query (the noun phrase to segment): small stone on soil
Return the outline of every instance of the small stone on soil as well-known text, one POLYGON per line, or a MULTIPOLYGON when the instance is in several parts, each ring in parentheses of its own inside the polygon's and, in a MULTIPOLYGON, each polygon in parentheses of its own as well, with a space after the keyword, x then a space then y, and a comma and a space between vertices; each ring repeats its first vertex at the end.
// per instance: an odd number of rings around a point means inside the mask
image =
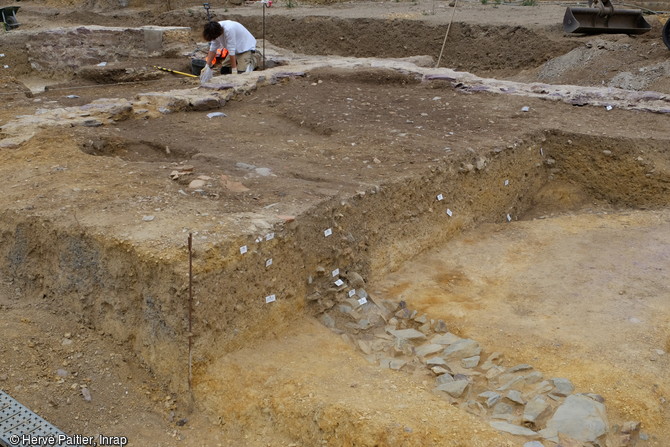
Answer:
POLYGON ((498 393, 491 391, 486 391, 482 393, 477 396, 485 399, 485 403, 488 408, 490 408, 500 401, 501 397, 502 396, 498 393))
POLYGON ((451 396, 457 398, 461 396, 470 383, 466 380, 459 380, 455 381, 449 382, 437 386, 437 390, 445 392, 451 396))
POLYGON ((466 358, 461 361, 461 366, 462 364, 463 368, 469 369, 474 368, 479 364, 480 356, 475 356, 467 358, 466 358))
POLYGON ((445 373, 437 377, 436 382, 439 385, 452 382, 454 381, 454 378, 449 373, 445 373))
POLYGON ((505 397, 511 401, 518 404, 525 405, 526 402, 523 399, 520 391, 516 390, 509 390, 505 396, 505 397))
POLYGON ((92 399, 90 392, 87 387, 82 387, 81 390, 82 397, 83 397, 85 401, 90 402, 92 399))
POLYGON ((570 395, 574 391, 574 387, 570 380, 563 378, 553 378, 552 381, 556 390, 553 390, 553 394, 560 396, 566 396, 570 395))

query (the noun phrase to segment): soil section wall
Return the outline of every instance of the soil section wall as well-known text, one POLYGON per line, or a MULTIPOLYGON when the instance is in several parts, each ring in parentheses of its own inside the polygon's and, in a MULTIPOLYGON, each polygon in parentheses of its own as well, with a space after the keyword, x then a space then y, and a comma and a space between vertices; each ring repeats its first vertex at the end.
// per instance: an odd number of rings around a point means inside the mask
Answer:
MULTIPOLYGON (((333 305, 337 289, 329 272, 337 268, 344 272, 355 272, 368 280, 387 273, 412 256, 482 222, 501 222, 519 217, 530 205, 535 194, 552 174, 586 184, 595 197, 628 206, 667 206, 668 175, 660 143, 619 140, 597 144, 589 137, 552 133, 530 137, 514 146, 489 152, 486 156, 462 156, 446 164, 437 163, 424 174, 375 187, 357 196, 326 201, 297 217, 295 221, 274 227, 274 239, 257 243, 257 235, 236 235, 206 249, 195 246, 194 280, 196 295, 194 323, 196 379, 198 370, 226 352, 236 350, 255 339, 282 332, 305 308, 316 313, 333 305), (601 162, 613 163, 612 176, 604 175, 596 166, 601 162), (643 163, 632 156, 641 149, 650 155, 643 163), (266 305, 264 297, 275 294, 277 301, 266 305), (244 256, 238 252, 243 244, 249 248, 244 256), (268 258, 273 258, 272 268, 265 267, 268 258), (333 235, 323 236, 328 228, 333 235)), ((77 315, 81 321, 129 344, 142 360, 174 390, 184 390, 187 382, 187 258, 185 246, 174 246, 156 251, 98 234, 91 234, 85 229, 24 212, 5 212, 2 221, 3 272, 24 291, 61 304, 63 311, 77 315)))
MULTIPOLYGON (((528 205, 531 195, 546 180, 537 144, 527 143, 519 148, 490 154, 490 161, 473 160, 469 157, 449 165, 435 166, 423 176, 379 186, 353 197, 325 201, 286 225, 274 227, 275 239, 254 245, 257 235, 234 235, 225 242, 205 249, 195 245, 195 363, 205 365, 212 359, 267 334, 268 327, 281 332, 305 307, 305 297, 321 294, 311 302, 317 311, 331 305, 329 295, 334 286, 324 272, 337 268, 354 271, 366 278, 389 271, 409 257, 465 228, 487 220, 504 220, 506 214, 518 215, 528 205), (507 189, 489 187, 514 174, 520 180, 507 189), (278 301, 265 306, 263 298, 273 293, 278 301), (271 256, 273 260, 273 269, 266 269, 265 262, 271 256), (245 244, 250 250, 243 256, 238 251, 245 244), (445 201, 437 201, 436 194, 444 194, 445 201), (326 229, 332 229, 332 236, 323 236, 326 229), (451 217, 446 214, 446 206, 454 211, 451 217)), ((3 271, 26 294, 37 295, 60 305, 63 312, 72 312, 73 317, 130 345, 145 363, 174 390, 183 390, 186 384, 187 310, 187 258, 185 246, 156 249, 96 233, 72 223, 72 219, 50 219, 24 209, 19 212, 5 211, 2 221, 3 271)))

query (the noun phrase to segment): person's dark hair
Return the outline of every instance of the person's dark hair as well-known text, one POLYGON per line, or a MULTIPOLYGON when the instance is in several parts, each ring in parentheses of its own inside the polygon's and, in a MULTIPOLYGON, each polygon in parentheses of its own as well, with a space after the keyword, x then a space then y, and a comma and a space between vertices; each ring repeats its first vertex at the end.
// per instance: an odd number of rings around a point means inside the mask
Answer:
POLYGON ((207 41, 211 41, 216 39, 222 35, 224 31, 220 23, 213 21, 207 23, 204 27, 203 32, 203 38, 207 41))

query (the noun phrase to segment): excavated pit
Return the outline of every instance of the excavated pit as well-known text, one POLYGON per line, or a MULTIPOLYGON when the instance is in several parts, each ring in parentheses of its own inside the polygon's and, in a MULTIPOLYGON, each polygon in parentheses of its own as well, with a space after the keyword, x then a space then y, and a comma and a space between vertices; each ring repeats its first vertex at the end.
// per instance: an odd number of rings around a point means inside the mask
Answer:
POLYGON ((187 160, 197 153, 197 150, 186 148, 171 148, 167 145, 158 144, 151 141, 133 140, 129 140, 121 138, 100 138, 96 137, 85 142, 81 147, 81 151, 89 155, 109 157, 117 157, 126 161, 136 161, 155 162, 166 161, 187 160))
MULTIPOLYGON (((152 109, 151 82, 136 90, 75 91, 80 97, 64 99, 62 91, 43 92, 46 111, 124 92, 144 103, 124 104, 110 122, 91 120, 70 128, 41 131, 20 146, 4 150, 2 172, 7 191, 0 225, 2 272, 19 301, 35 302, 58 318, 69 319, 132 352, 176 401, 178 420, 193 395, 196 408, 221 427, 207 438, 228 445, 259 445, 268 433, 278 442, 333 445, 459 445, 469 439, 467 429, 440 430, 449 405, 464 404, 432 393, 434 376, 416 358, 408 358, 400 378, 389 379, 382 354, 362 348, 386 323, 378 319, 367 329, 340 308, 351 304, 348 285, 357 274, 366 281, 366 292, 393 308, 401 300, 435 320, 442 318, 453 333, 481 341, 484 355, 500 350, 511 362, 530 363, 551 376, 572 378, 580 391, 605 394, 612 424, 639 419, 651 437, 638 445, 660 445, 669 436, 664 397, 670 393, 667 381, 656 380, 668 366, 668 354, 655 354, 653 366, 630 364, 611 372, 601 365, 620 358, 639 350, 670 350, 668 302, 658 299, 668 288, 652 279, 668 270, 666 229, 670 196, 668 141, 662 116, 581 108, 529 98, 470 92, 447 80, 428 81, 415 73, 358 68, 297 73, 256 89, 160 111, 152 109), (555 367, 550 358, 568 358, 561 345, 577 346, 577 339, 554 334, 552 350, 523 341, 533 326, 508 324, 500 307, 481 300, 508 284, 546 292, 547 282, 523 283, 500 267, 481 272, 467 262, 471 258, 490 263, 497 236, 510 238, 509 246, 534 233, 566 230, 569 240, 571 219, 592 229, 592 237, 576 242, 595 252, 610 238, 625 238, 637 228, 658 235, 639 247, 656 246, 651 262, 643 257, 625 268, 654 299, 647 301, 657 314, 641 325, 651 335, 639 337, 610 356, 600 330, 593 346, 574 351, 591 356, 597 347, 603 358, 592 368, 555 367), (188 394, 188 260, 185 237, 194 236, 193 392, 188 394), (635 378, 637 388, 616 393, 607 387, 617 371, 635 378), (309 318, 332 318, 331 332, 309 318), (510 336, 509 345, 495 338, 500 327, 510 336), (222 107, 227 116, 210 118, 206 112, 222 107), (625 130, 630 115, 640 120, 638 128, 625 130), (425 411, 420 399, 428 399, 435 411, 425 411), (601 131, 610 118, 619 128, 601 131), (400 397, 389 402, 387 385, 400 397), (470 256, 462 259, 450 247, 461 249, 470 256), (465 249, 480 238, 485 242, 470 251, 465 249), (481 324, 496 315, 496 324, 481 324)), ((297 28, 293 17, 273 16, 268 40, 298 53, 390 57, 438 54, 442 35, 435 27, 414 21, 309 17, 297 28), (366 34, 364 43, 345 36, 366 34)), ((17 71, 18 77, 39 75, 57 79, 62 89, 83 80, 95 85, 165 80, 164 90, 192 86, 138 66, 157 30, 133 30, 112 61, 102 46, 86 54, 66 53, 70 66, 47 64, 55 49, 42 43, 70 46, 69 38, 90 31, 76 29, 32 41, 27 57, 12 49, 7 57, 29 61, 33 68, 17 71), (104 58, 112 67, 95 67, 104 58)), ((582 44, 574 39, 545 39, 537 29, 457 23, 452 32, 462 45, 447 53, 444 65, 481 74, 523 78, 529 69, 551 71, 541 64, 582 44)), ((193 36, 180 29, 168 32, 176 46, 156 49, 155 63, 174 62, 173 68, 188 71, 182 51, 193 36)), ((555 309, 536 305, 510 292, 501 295, 516 317, 546 319, 555 309)), ((514 255, 541 263, 547 242, 538 236, 539 243, 514 255)), ((575 314, 557 312, 559 325, 588 325, 575 314)), ((69 429, 84 429, 63 415, 62 408, 49 410, 69 429)), ((482 426, 489 442, 515 442, 482 426)), ((259 33, 260 17, 235 17, 259 33)), ((490 420, 485 411, 463 426, 490 420)), ((101 29, 102 40, 121 30, 101 29)), ((639 314, 621 313, 621 319, 640 319, 639 314)), ((156 22, 172 25, 169 14, 156 22)), ((635 299, 624 293, 612 300, 635 299)), ((588 280, 576 286, 588 290, 588 280)))
MULTIPOLYGON (((286 8, 268 9, 264 27, 260 8, 237 8, 231 11, 213 3, 213 17, 242 21, 255 36, 264 36, 267 43, 301 54, 394 58, 426 56, 425 65, 431 67, 442 53, 440 65, 486 77, 556 84, 600 85, 637 90, 669 91, 667 51, 659 37, 663 22, 654 16, 648 17, 653 31, 641 36, 617 36, 599 37, 567 36, 561 31, 560 21, 532 14, 532 8, 513 6, 498 9, 468 5, 450 29, 449 43, 442 52, 445 21, 450 10, 445 6, 418 2, 414 5, 387 5, 381 17, 377 7, 369 5, 359 13, 338 7, 326 12, 286 8)), ((190 73, 189 56, 205 49, 198 33, 206 14, 200 9, 173 7, 173 11, 137 13, 123 8, 110 11, 60 13, 57 9, 41 11, 26 8, 26 26, 5 35, 5 61, 11 69, 4 73, 12 75, 35 91, 40 91, 46 86, 58 86, 166 80, 166 75, 153 69, 153 65, 165 65, 174 70, 190 73), (37 22, 62 21, 63 27, 57 29, 37 28, 37 22), (79 50, 84 43, 87 51, 79 50), (101 62, 109 66, 98 67, 101 62)), ((560 19, 562 7, 545 5, 560 19)), ((282 64, 284 60, 268 60, 269 67, 282 64)))
MULTIPOLYGON (((354 271, 373 286, 408 261, 466 232, 473 238, 481 224, 495 224, 504 235, 511 221, 557 213, 630 212, 632 208, 667 209, 669 196, 667 139, 606 137, 538 128, 536 132, 491 146, 482 141, 476 120, 502 129, 523 118, 526 111, 503 116, 525 99, 507 98, 503 113, 478 115, 478 101, 491 102, 493 96, 483 98, 459 92, 441 82, 420 82, 416 77, 375 70, 352 73, 323 70, 301 78, 258 89, 252 96, 227 103, 219 122, 201 112, 177 113, 154 119, 120 121, 113 126, 76 128, 57 150, 59 165, 52 165, 49 135, 34 138, 10 157, 6 166, 28 159, 36 173, 23 179, 38 190, 49 184, 50 195, 22 196, 20 192, 7 197, 13 205, 3 215, 3 271, 23 296, 37 296, 57 307, 56 314, 76 317, 78 322, 125 343, 176 396, 186 397, 188 320, 187 232, 194 233, 194 390, 197 404, 213 417, 228 420, 228 430, 249 417, 229 395, 237 384, 228 382, 229 361, 269 336, 290 333, 302 316, 336 312, 347 290, 332 284, 331 270, 339 269, 345 281, 354 271), (250 134, 241 124, 253 116, 259 130, 250 134), (188 180, 205 179, 199 188, 187 188, 188 180), (102 191, 117 190, 117 198, 106 200, 102 191), (198 147, 197 154, 180 148, 198 147)), ((299 409, 276 402, 268 407, 276 431, 305 442, 361 435, 358 430, 346 435, 338 427, 324 428, 322 416, 314 415, 315 427, 299 433, 291 423, 299 409)), ((447 326, 477 338, 457 317, 446 315, 447 326)), ((389 428, 373 424, 367 427, 373 438, 389 428)), ((367 331, 344 326, 352 341, 367 331)), ((402 297, 387 290, 384 296, 392 303, 402 297)), ((420 365, 412 365, 413 376, 423 377, 420 365)), ((305 411, 332 405, 326 400, 305 411)), ((549 107, 536 100, 532 107, 549 107)), ((247 392, 238 399, 254 399, 247 392)))

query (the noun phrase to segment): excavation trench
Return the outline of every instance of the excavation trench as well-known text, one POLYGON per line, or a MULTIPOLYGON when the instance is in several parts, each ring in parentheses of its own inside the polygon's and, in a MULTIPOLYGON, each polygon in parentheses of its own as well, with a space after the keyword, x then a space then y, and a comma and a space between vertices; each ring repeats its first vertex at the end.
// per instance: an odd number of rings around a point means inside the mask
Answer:
MULTIPOLYGON (((91 14, 78 20, 77 11, 61 19, 74 25, 55 29, 41 30, 24 29, 5 35, 4 62, 11 68, 3 74, 10 74, 37 91, 46 84, 116 83, 159 80, 164 75, 154 70, 152 65, 166 65, 175 70, 190 72, 190 57, 205 46, 199 37, 205 11, 187 9, 161 15, 141 14, 139 19, 134 15, 91 14)), ((245 15, 225 14, 226 19, 241 21, 255 36, 263 36, 267 43, 301 54, 393 58, 428 56, 432 61, 425 64, 432 66, 441 50, 444 34, 443 24, 428 23, 400 16, 389 18, 358 18, 314 15, 305 17, 270 13, 263 29, 263 20, 257 10, 248 10, 245 15)), ((450 44, 441 61, 442 66, 486 76, 507 77, 535 68, 554 58, 569 52, 581 44, 577 41, 565 38, 558 32, 559 26, 530 28, 513 25, 486 25, 456 21, 451 29, 450 44)), ((32 22, 52 19, 38 15, 25 20, 32 22)))
MULTIPOLYGON (((347 282, 353 271, 373 284, 423 252, 487 223, 508 224, 514 221, 555 212, 570 213, 591 205, 596 210, 645 208, 662 209, 668 206, 670 181, 665 140, 608 138, 556 131, 532 133, 512 144, 444 158, 409 174, 366 187, 351 186, 298 212, 295 217, 268 219, 254 227, 228 227, 224 235, 195 231, 193 342, 194 387, 198 404, 229 421, 237 410, 219 403, 227 400, 235 384, 217 379, 216 369, 227 356, 275 335, 286 333, 304 314, 318 316, 349 299, 347 282), (341 278, 346 285, 333 284, 341 278)), ((43 213, 40 206, 4 211, 2 221, 2 271, 25 296, 41 297, 57 311, 125 343, 170 389, 187 400, 188 352, 188 261, 185 230, 157 242, 89 226, 90 216, 66 209, 43 213)), ((316 425, 303 433, 306 442, 325 435, 339 440, 350 427, 322 424, 320 413, 311 419, 316 425)), ((268 406, 269 419, 289 436, 301 437, 288 421, 299 409, 268 406)), ((76 157, 90 157, 90 145, 81 140, 76 157)), ((370 423, 371 436, 378 436, 389 427, 370 423)), ((349 331, 354 338, 366 333, 361 328, 349 331)), ((209 157, 204 163, 223 163, 220 159, 209 157)), ((156 163, 150 158, 129 160, 156 163)), ((236 414, 242 422, 249 414, 236 414)), ((386 293, 391 302, 399 297, 386 293)), ((200 206, 195 192, 193 205, 200 206)))
MULTIPOLYGON (((218 425, 206 442, 224 445, 265 445, 270 441, 314 445, 463 446, 515 445, 519 442, 488 428, 491 415, 476 398, 483 389, 481 364, 471 369, 469 390, 459 399, 434 391, 435 375, 415 353, 388 345, 390 326, 436 332, 442 319, 449 332, 481 342, 482 359, 499 350, 506 366, 529 363, 548 376, 572 378, 577 390, 605 395, 612 427, 629 419, 641 421, 657 446, 670 437, 667 410, 670 339, 667 295, 668 246, 667 231, 670 178, 667 126, 663 115, 628 111, 627 96, 612 107, 580 107, 537 99, 535 90, 554 100, 547 85, 502 84, 449 74, 421 77, 426 70, 398 61, 331 59, 336 69, 268 71, 264 79, 213 90, 195 88, 198 81, 155 71, 153 64, 187 72, 205 13, 180 10, 162 14, 91 14, 80 11, 60 16, 64 22, 96 24, 47 30, 23 29, 3 35, 6 110, 0 110, 4 137, 16 138, 2 149, 0 176, 5 184, 0 223, 0 272, 19 298, 116 342, 136 356, 185 409, 191 401, 218 425), (193 236, 193 313, 189 322, 188 234, 193 236), (389 323, 403 305, 419 314, 389 323), (451 409, 458 407, 478 418, 461 420, 451 409), (193 390, 188 392, 189 356, 192 360, 193 390), (621 257, 630 263, 604 262, 621 257), (475 425, 483 436, 471 437, 475 425)), ((526 27, 455 21, 442 65, 483 75, 545 82, 665 90, 666 51, 650 37, 585 41, 563 36, 558 24, 526 27), (631 69, 610 80, 612 59, 631 69)), ((418 65, 433 66, 444 36, 444 24, 396 15, 390 10, 385 18, 268 14, 266 36, 276 63, 315 61, 286 52, 330 56, 413 58, 418 65)), ((241 21, 257 36, 263 32, 260 12, 249 9, 225 17, 241 21)), ((565 91, 563 99, 579 105, 607 100, 603 93, 565 91)), ((521 426, 519 408, 508 419, 521 426)), ((526 424, 539 431, 546 420, 526 424)), ((662 94, 647 93, 651 100, 665 100, 662 94)))

